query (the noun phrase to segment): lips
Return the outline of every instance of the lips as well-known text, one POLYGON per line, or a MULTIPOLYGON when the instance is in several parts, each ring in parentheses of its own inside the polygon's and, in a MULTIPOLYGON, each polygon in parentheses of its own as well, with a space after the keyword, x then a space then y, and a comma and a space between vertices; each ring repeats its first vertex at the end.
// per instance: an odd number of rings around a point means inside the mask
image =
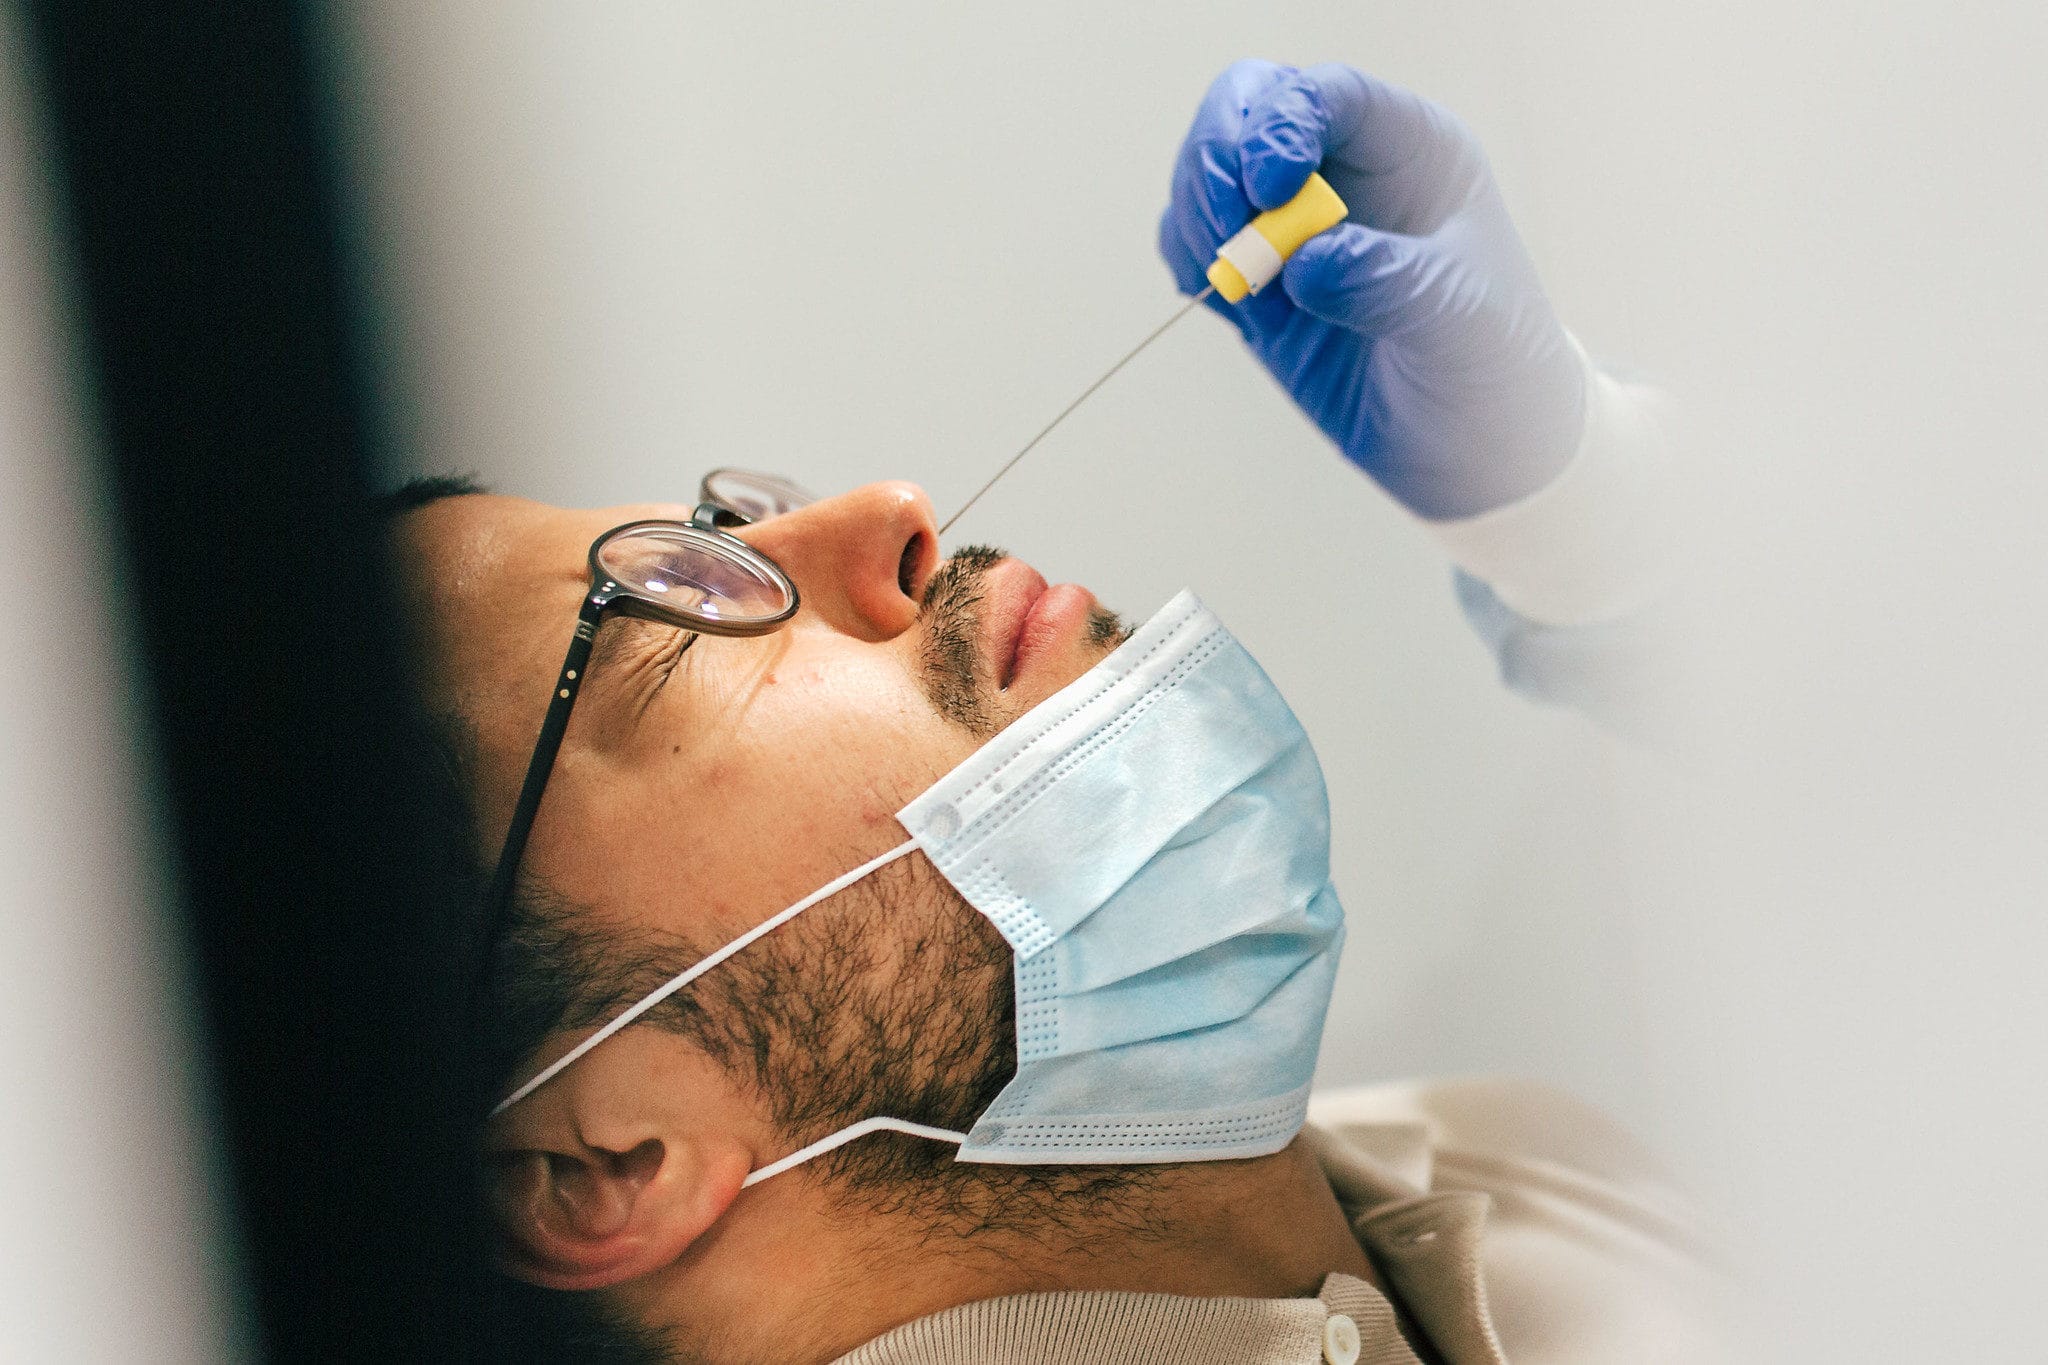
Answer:
POLYGON ((1019 643, 1033 608, 1047 589, 1046 579, 1030 566, 1014 559, 1004 559, 987 571, 982 578, 980 614, 990 657, 997 665, 999 687, 1008 688, 1015 674, 1019 643))

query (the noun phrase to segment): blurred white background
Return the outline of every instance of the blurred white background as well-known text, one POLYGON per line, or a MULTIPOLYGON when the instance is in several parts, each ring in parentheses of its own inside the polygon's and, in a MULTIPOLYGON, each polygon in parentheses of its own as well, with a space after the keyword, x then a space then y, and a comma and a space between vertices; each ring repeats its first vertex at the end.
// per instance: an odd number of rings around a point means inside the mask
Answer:
POLYGON ((964 521, 951 539, 999 543, 1137 617, 1192 585, 1237 629, 1296 705, 1323 756, 1337 822, 1337 876, 1354 928, 1321 1068, 1326 1083, 1452 1072, 1518 1072, 1568 1086, 1652 1136, 1738 1236, 1771 1321, 1766 1356, 1789 1360, 2036 1360, 2048 1180, 2040 1174, 2048 843, 2042 375, 2046 11, 2037 6, 1450 2, 741 5, 372 1, 347 8, 348 139, 413 468, 476 471, 502 490, 577 505, 687 496, 715 463, 783 470, 822 493, 889 476, 918 480, 945 516, 1015 447, 1176 303, 1151 243, 1174 149, 1208 80, 1237 56, 1358 64, 1445 102, 1479 131, 1563 316, 1596 355, 1664 384, 1700 506, 1700 724, 1681 761, 1623 750, 1585 723, 1505 695, 1457 614, 1438 553, 1298 416, 1218 320, 1194 315, 1091 402, 964 521))

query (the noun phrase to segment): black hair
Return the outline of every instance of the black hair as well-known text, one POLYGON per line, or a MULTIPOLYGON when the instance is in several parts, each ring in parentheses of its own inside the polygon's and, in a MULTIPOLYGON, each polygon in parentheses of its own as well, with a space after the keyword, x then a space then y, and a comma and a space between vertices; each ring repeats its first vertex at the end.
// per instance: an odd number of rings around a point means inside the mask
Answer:
POLYGON ((465 473, 416 476, 396 488, 373 498, 372 509, 383 518, 393 518, 445 498, 486 493, 490 490, 474 475, 465 473))

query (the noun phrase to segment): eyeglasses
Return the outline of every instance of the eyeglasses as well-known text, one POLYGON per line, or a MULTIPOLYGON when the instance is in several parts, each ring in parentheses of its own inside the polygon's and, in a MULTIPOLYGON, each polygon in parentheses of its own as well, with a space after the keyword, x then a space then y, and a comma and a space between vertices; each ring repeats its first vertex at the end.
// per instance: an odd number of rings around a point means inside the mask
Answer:
POLYGON ((616 526, 596 539, 589 549, 590 585, 532 755, 485 903, 485 971, 489 966, 531 828, 576 700, 599 626, 609 612, 675 625, 691 633, 681 643, 687 649, 699 635, 754 636, 773 632, 788 622, 798 608, 798 590, 784 571, 767 555, 726 531, 808 505, 815 498, 790 480, 750 471, 722 468, 703 476, 698 503, 689 521, 643 520, 616 526))

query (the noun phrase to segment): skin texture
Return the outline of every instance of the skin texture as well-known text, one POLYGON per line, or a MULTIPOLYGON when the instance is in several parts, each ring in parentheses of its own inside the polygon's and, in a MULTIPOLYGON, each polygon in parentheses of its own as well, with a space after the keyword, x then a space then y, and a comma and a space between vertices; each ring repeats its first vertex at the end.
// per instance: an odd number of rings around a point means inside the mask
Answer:
MULTIPOLYGON (((905 836, 892 815, 1003 726, 1084 672, 1112 648, 1079 590, 1055 589, 1023 655, 1012 657, 1018 622, 1041 582, 1016 560, 971 563, 975 589, 949 618, 920 608, 941 565, 930 503, 913 484, 874 484, 737 532, 778 562, 798 585, 802 609, 782 631, 748 640, 703 636, 685 651, 674 628, 610 619, 574 714, 525 855, 524 869, 570 897, 605 932, 721 944, 905 836)), ((1318 1168, 1299 1147, 1260 1161, 1203 1163, 1147 1173, 1146 1193, 1021 1233, 995 1219, 935 1219, 915 1202, 854 1215, 818 1164, 741 1192, 744 1175, 792 1150, 760 1088, 673 1033, 637 1026, 608 1041, 491 1124, 491 1193, 508 1272, 553 1288, 602 1291, 617 1312, 667 1331, 684 1359, 825 1361, 903 1322, 965 1301, 1019 1291, 1086 1287, 1220 1295, 1312 1295, 1328 1271, 1374 1277, 1318 1168)), ((583 592, 589 542, 625 520, 690 516, 680 503, 570 511, 500 496, 448 497, 404 517, 397 540, 432 655, 431 702, 473 731, 480 860, 493 861, 583 592)), ((860 936, 856 969, 879 996, 935 940, 847 891, 789 925, 860 936)), ((542 1044, 529 1071, 569 1049, 583 1034, 568 1030, 542 1044)), ((921 914, 978 916, 962 902, 929 898, 921 914)))

